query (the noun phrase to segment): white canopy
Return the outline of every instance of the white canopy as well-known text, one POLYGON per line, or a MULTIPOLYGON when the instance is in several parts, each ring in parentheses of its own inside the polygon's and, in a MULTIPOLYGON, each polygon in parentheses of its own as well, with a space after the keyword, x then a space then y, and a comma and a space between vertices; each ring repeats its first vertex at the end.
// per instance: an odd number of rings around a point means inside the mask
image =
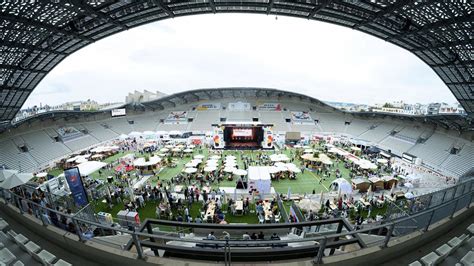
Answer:
POLYGON ((144 130, 143 135, 149 136, 153 136, 157 134, 156 133, 152 131, 145 131, 144 130))
POLYGON ((47 173, 45 172, 39 172, 41 173, 37 173, 36 176, 36 177, 43 178, 41 177, 46 177, 47 175, 47 173))
POLYGON ((77 165, 77 166, 82 177, 83 176, 87 176, 93 173, 107 165, 107 164, 102 162, 96 161, 88 161, 77 165))
POLYGON ((240 176, 242 176, 247 175, 247 171, 242 169, 235 169, 233 172, 233 174, 240 176))
POLYGON ((352 149, 351 150, 357 151, 361 151, 361 148, 354 146, 350 148, 352 149))
POLYGON ((189 174, 197 172, 197 168, 185 168, 184 172, 189 174))
POLYGON ((122 140, 124 140, 128 138, 128 135, 124 134, 121 134, 118 138, 122 140))
POLYGON ((2 182, 6 179, 7 179, 13 175, 19 172, 15 170, 3 169, 1 170, 0 171, 0 182, 2 182))
POLYGON ((6 189, 11 189, 18 186, 22 185, 26 183, 33 178, 33 175, 30 173, 14 173, 14 174, 10 176, 1 183, 0 182, 0 187, 6 189))
POLYGON ((143 167, 148 166, 155 165, 161 162, 161 158, 158 156, 153 156, 149 158, 149 161, 145 161, 145 158, 140 158, 136 159, 133 163, 134 166, 139 167, 143 167))
POLYGON ((280 172, 280 169, 278 167, 274 166, 272 166, 268 167, 268 169, 269 173, 274 174, 280 172))
POLYGON ((385 164, 384 165, 388 163, 388 160, 386 159, 377 159, 377 162, 381 164, 385 164))
POLYGON ((213 155, 209 158, 211 159, 218 160, 222 157, 217 155, 216 155, 213 155))
POLYGON ((137 137, 142 135, 142 133, 135 131, 131 132, 128 134, 128 135, 132 137, 137 137))
POLYGON ((227 165, 224 169, 225 172, 231 173, 237 168, 229 166, 228 166, 227 165))
POLYGON ((269 169, 271 167, 263 166, 250 166, 248 169, 248 176, 249 186, 254 186, 260 192, 266 194, 270 193, 271 187, 271 179, 269 169))
POLYGON ((352 187, 350 183, 345 179, 341 178, 336 178, 331 184, 331 188, 332 188, 337 191, 341 194, 352 194, 352 187))
POLYGON ((196 161, 191 161, 187 163, 184 165, 187 167, 195 167, 200 163, 196 161))
POLYGON ((232 155, 228 155, 227 157, 226 155, 226 159, 236 159, 236 157, 232 155))
POLYGON ((161 147, 160 152, 167 152, 170 150, 167 148, 162 148, 161 147))
POLYGON ((193 149, 189 148, 186 149, 185 148, 183 152, 188 153, 192 153, 193 151, 193 149))
POLYGON ((206 156, 199 154, 197 155, 195 155, 194 158, 197 159, 202 159, 206 156))
POLYGON ((100 146, 95 148, 91 150, 91 152, 96 153, 100 153, 109 152, 114 150, 118 150, 120 148, 117 146, 114 145, 110 146, 100 146))
POLYGON ((218 169, 214 166, 206 166, 204 169, 205 172, 212 172, 217 170, 218 169))

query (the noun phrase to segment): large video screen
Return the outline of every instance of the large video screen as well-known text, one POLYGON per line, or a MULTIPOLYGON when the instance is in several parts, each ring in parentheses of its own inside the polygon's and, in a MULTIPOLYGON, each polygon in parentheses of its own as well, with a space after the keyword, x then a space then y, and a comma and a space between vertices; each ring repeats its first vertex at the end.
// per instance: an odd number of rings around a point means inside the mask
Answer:
POLYGON ((252 137, 253 135, 253 130, 250 128, 234 128, 232 132, 232 137, 252 137))

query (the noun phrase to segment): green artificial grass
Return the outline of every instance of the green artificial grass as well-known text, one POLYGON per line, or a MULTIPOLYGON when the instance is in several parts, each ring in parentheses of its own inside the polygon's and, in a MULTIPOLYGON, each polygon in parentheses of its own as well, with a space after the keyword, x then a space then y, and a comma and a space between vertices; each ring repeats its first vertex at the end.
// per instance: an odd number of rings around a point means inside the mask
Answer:
MULTIPOLYGON (((278 181, 272 181, 272 185, 277 193, 280 193, 286 196, 290 187, 292 194, 311 194, 313 191, 318 194, 329 191, 329 187, 331 183, 335 178, 335 170, 339 169, 342 175, 342 177, 350 181, 349 175, 350 171, 344 168, 344 163, 333 160, 334 164, 331 168, 331 177, 322 180, 322 177, 314 172, 307 170, 297 175, 295 180, 286 179, 282 179, 278 181)), ((158 175, 149 179, 152 185, 156 185, 159 181, 167 181, 181 173, 186 164, 197 154, 201 154, 205 156, 204 161, 212 154, 208 149, 202 148, 203 149, 196 148, 193 153, 182 158, 177 157, 173 157, 176 167, 164 167, 158 175)), ((236 156, 236 161, 239 168, 243 168, 243 162, 241 159, 241 155, 249 157, 254 161, 251 165, 258 165, 259 163, 255 161, 258 154, 265 153, 269 155, 275 153, 275 151, 227 151, 223 151, 224 156, 232 155, 236 156)), ((227 205, 224 203, 222 209, 225 214, 225 220, 229 223, 244 223, 253 224, 258 223, 258 218, 256 214, 252 213, 240 216, 235 216, 227 212, 227 205)), ((113 217, 116 217, 117 212, 124 209, 123 203, 114 204, 113 208, 111 208, 101 201, 94 201, 92 204, 97 212, 101 211, 111 213, 113 217)), ((145 207, 139 209, 139 215, 142 222, 147 218, 156 218, 156 206, 159 202, 151 201, 147 201, 145 207)), ((235 187, 237 178, 231 181, 225 180, 211 184, 212 188, 217 189, 223 187, 235 187)), ((98 171, 91 174, 90 177, 96 179, 105 180, 108 175, 115 175, 115 171, 113 170, 101 170, 100 176, 98 171)), ((202 203, 193 203, 190 210, 190 215, 194 218, 199 217, 202 206, 202 203)), ((106 158, 103 162, 116 164, 117 159, 133 152, 125 152, 106 158)), ((386 212, 387 206, 379 209, 374 208, 371 213, 372 217, 386 212)), ((285 149, 278 151, 287 154, 290 158, 295 157, 295 151, 291 149, 285 149)), ((284 201, 283 206, 287 214, 289 214, 292 201, 284 201)), ((62 173, 63 169, 53 169, 48 173, 56 176, 62 173)), ((293 163, 301 168, 302 161, 298 157, 294 159, 293 163)), ((178 210, 172 209, 173 216, 178 216, 178 210)), ((365 217, 367 216, 367 211, 363 210, 361 214, 365 217)), ((136 157, 143 157, 138 153, 134 153, 136 157)), ((134 176, 136 172, 131 170, 130 174, 134 176)), ((255 206, 252 204, 251 209, 255 210, 255 206)), ((352 212, 351 217, 355 214, 352 212)), ((221 165, 224 162, 220 161, 221 165)))

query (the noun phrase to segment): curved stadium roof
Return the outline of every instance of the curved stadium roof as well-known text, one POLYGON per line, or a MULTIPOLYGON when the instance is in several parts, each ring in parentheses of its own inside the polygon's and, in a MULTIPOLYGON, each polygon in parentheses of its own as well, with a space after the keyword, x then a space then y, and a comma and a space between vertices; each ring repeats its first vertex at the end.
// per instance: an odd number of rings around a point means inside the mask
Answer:
POLYGON ((0 6, 0 33, 1 37, 0 48, 0 124, 7 128, 28 97, 41 80, 58 64, 69 55, 85 46, 112 34, 154 21, 188 15, 210 13, 254 13, 283 15, 327 22, 355 29, 385 40, 408 50, 420 58, 435 71, 470 115, 474 115, 473 52, 473 4, 469 1, 418 1, 322 0, 300 1, 256 0, 237 1, 215 0, 186 1, 160 0, 136 1, 91 1, 71 0, 69 1, 47 1, 3 2, 0 6))

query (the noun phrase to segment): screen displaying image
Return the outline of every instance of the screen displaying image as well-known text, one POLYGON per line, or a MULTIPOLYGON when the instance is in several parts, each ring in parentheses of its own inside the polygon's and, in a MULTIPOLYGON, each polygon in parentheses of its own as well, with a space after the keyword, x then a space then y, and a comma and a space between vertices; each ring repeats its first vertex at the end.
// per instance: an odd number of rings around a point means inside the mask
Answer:
POLYGON ((250 128, 243 129, 239 128, 234 128, 233 131, 233 137, 252 137, 253 134, 253 130, 250 128))

